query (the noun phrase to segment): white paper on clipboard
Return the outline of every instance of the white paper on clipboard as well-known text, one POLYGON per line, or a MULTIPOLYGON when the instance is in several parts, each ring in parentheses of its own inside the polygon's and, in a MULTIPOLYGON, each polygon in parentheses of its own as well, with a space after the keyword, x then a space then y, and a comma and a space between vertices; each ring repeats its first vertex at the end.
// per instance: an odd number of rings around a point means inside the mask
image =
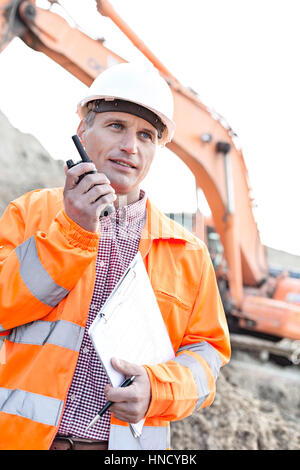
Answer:
MULTIPOLYGON (((173 348, 142 258, 139 251, 134 259, 101 309, 88 331, 90 337, 111 382, 114 387, 119 386, 125 377, 111 366, 111 358, 115 357, 140 365, 151 365, 165 362, 175 357, 173 348)), ((144 421, 131 425, 133 432, 136 437, 140 435, 144 421)))

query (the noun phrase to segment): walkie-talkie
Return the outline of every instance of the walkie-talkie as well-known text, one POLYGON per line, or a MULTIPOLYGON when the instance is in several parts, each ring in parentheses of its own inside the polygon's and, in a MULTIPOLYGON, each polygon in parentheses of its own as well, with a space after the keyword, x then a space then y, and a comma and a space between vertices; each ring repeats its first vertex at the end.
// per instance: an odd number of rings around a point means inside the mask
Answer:
MULTIPOLYGON (((83 162, 92 162, 88 156, 80 141, 79 137, 76 135, 72 135, 72 139, 80 155, 81 159, 82 160, 74 164, 73 160, 69 160, 66 162, 68 169, 72 168, 74 166, 83 162)), ((101 213, 100 216, 101 217, 110 215, 115 209, 113 204, 108 204, 101 213)), ((81 180, 82 178, 88 174, 92 174, 97 173, 97 170, 93 170, 88 172, 87 172, 79 176, 78 182, 77 185, 81 180)))

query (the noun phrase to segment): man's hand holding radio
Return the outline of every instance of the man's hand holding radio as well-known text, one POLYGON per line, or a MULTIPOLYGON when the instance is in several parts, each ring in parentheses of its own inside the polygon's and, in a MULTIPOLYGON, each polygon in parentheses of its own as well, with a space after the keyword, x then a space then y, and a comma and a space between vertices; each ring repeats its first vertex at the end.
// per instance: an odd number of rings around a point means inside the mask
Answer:
POLYGON ((97 232, 99 228, 99 218, 101 213, 106 206, 113 203, 117 197, 114 190, 110 185, 109 179, 102 173, 92 173, 96 168, 94 163, 83 162, 69 169, 65 165, 66 180, 64 190, 64 206, 67 216, 87 231, 93 232, 97 232), (84 176, 80 181, 80 175, 84 176))

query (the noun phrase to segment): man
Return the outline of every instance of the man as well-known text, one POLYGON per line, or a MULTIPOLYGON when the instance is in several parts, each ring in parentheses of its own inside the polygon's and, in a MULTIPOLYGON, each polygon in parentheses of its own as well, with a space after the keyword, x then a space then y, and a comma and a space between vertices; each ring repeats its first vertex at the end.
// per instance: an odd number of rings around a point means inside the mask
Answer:
POLYGON ((172 120, 173 104, 171 90, 154 68, 123 64, 109 68, 96 79, 87 96, 78 106, 80 121, 78 135, 93 163, 81 163, 66 171, 66 187, 33 191, 12 202, 3 216, 0 225, 1 264, 0 285, 0 332, 7 336, 1 356, 6 358, 0 368, 0 447, 6 449, 165 449, 169 447, 169 421, 179 420, 191 414, 194 410, 212 404, 215 392, 215 382, 220 367, 229 360, 230 350, 227 326, 210 258, 205 245, 154 207, 139 186, 148 172, 158 145, 164 145, 172 139, 175 126, 172 120), (112 359, 112 365, 126 376, 135 375, 135 381, 128 388, 112 388, 87 334, 89 326, 138 250, 142 256, 176 355, 174 360, 152 366, 132 364, 117 358, 112 359), (113 402, 111 409, 90 429, 85 429, 107 399, 113 402), (143 417, 145 421, 141 438, 134 437, 128 424, 138 422, 143 417), (99 217, 107 205, 114 203, 115 212, 108 216, 99 217))

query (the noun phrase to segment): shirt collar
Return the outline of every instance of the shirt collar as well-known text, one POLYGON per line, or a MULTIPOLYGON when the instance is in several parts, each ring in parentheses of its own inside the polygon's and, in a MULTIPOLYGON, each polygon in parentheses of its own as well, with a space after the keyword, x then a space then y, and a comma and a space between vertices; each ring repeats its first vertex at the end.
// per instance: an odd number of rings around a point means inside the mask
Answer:
POLYGON ((137 224, 142 221, 146 219, 146 204, 147 198, 145 192, 142 190, 140 190, 140 196, 139 200, 133 203, 119 208, 109 216, 102 219, 104 222, 108 221, 113 220, 118 224, 128 226, 137 224))
POLYGON ((193 234, 188 231, 181 225, 168 217, 159 210, 147 197, 145 191, 141 190, 139 200, 129 205, 118 208, 116 211, 109 216, 99 220, 110 222, 110 220, 115 220, 118 225, 126 226, 135 225, 143 221, 144 225, 141 236, 141 240, 150 242, 156 239, 176 239, 192 245, 198 245, 197 240, 193 234))

